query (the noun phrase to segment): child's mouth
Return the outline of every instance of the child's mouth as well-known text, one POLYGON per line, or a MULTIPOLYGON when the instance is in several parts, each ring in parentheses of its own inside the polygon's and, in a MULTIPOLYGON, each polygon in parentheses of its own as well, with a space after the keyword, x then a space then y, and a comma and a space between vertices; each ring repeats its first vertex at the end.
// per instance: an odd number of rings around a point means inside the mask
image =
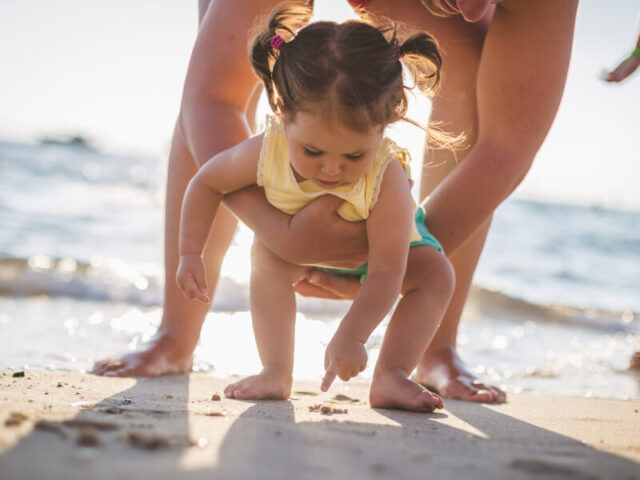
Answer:
POLYGON ((324 188, 331 188, 340 185, 340 181, 324 181, 316 178, 315 182, 320 186, 324 188))

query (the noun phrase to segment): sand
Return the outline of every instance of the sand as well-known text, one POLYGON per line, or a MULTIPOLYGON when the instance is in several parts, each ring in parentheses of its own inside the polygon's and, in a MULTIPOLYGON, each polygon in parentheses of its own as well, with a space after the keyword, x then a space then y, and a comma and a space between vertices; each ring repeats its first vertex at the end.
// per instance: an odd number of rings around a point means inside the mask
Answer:
POLYGON ((26 371, 24 377, 13 377, 14 371, 0 371, 0 479, 19 479, 132 478, 173 479, 220 478, 261 479, 394 478, 497 479, 508 478, 585 478, 640 479, 640 402, 511 394, 507 405, 480 405, 448 400, 443 410, 428 415, 370 408, 367 403, 367 383, 335 384, 327 394, 319 392, 319 382, 297 382, 290 401, 242 401, 225 399, 221 394, 228 381, 200 373, 147 379, 107 378, 74 372, 26 371))

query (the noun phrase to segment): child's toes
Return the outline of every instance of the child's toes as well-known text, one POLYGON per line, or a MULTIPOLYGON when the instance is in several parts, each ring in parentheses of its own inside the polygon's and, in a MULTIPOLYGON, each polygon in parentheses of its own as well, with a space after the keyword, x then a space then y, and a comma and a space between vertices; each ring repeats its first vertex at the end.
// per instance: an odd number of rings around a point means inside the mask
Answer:
POLYGON ((422 406, 429 411, 432 411, 436 409, 443 408, 444 405, 442 400, 439 396, 428 391, 425 391, 421 393, 422 406))

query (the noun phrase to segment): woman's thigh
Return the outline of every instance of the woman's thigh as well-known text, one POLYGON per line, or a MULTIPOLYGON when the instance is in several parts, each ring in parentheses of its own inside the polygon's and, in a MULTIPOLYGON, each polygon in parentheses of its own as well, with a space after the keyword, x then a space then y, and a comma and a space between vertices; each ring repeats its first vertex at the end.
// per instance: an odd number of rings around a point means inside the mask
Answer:
POLYGON ((188 69, 183 98, 183 108, 191 106, 196 101, 223 102, 231 107, 244 111, 257 80, 251 69, 248 59, 248 46, 251 34, 259 23, 279 1, 276 0, 199 0, 200 26, 188 69))

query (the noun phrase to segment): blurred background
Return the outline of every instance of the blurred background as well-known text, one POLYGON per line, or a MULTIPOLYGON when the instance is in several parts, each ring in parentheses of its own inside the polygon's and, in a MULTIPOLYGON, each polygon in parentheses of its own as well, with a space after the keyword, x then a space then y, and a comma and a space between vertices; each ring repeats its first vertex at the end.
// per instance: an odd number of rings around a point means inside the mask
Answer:
MULTIPOLYGON (((162 214, 167 157, 190 51, 197 32, 197 3, 174 0, 138 1, 7 0, 0 2, 0 300, 0 368, 36 368, 89 369, 94 360, 134 350, 151 337, 159 323, 162 291, 162 214)), ((572 62, 563 100, 553 127, 524 183, 498 211, 478 272, 460 336, 460 351, 478 372, 511 391, 640 399, 637 377, 626 370, 640 332, 640 152, 640 72, 620 84, 608 84, 600 78, 633 50, 640 27, 640 5, 631 0, 618 0, 614 9, 601 2, 582 2, 579 7, 572 62)), ((196 353, 195 368, 219 375, 251 373, 259 365, 250 326, 247 252, 253 235, 241 226, 225 261, 223 279, 196 353)), ((348 305, 305 299, 300 302, 295 375, 300 378, 320 378, 324 348, 348 305)), ((424 136, 412 126, 401 126, 390 133, 411 151, 417 173, 424 136)), ((341 19, 351 13, 343 0, 316 1, 319 16, 341 19)), ((383 325, 368 342, 372 362, 363 377, 369 376, 379 346, 383 325)), ((427 118, 429 103, 418 98, 409 113, 420 121, 427 118)))

